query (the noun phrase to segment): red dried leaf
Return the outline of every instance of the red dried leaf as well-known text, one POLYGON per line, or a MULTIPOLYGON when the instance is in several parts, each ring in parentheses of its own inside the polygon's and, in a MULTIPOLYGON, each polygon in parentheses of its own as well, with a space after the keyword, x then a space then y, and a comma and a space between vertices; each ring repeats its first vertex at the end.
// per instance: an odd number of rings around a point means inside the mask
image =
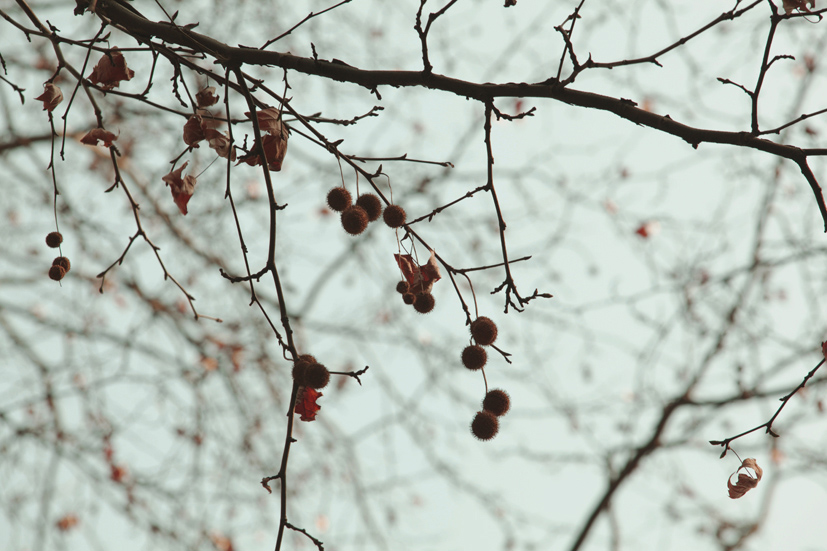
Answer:
POLYGON ((99 145, 98 142, 103 142, 102 145, 109 148, 114 140, 118 139, 116 135, 102 128, 95 128, 89 132, 83 137, 80 139, 81 143, 94 146, 99 145))
POLYGON ((757 464, 755 458, 746 458, 742 463, 738 470, 729 477, 727 484, 730 498, 735 499, 742 497, 751 489, 755 488, 762 477, 762 470, 757 464), (731 478, 742 469, 748 468, 754 471, 755 477, 751 476, 747 471, 743 473, 738 474, 738 480, 736 484, 732 484, 731 478))
POLYGON ((116 482, 124 482, 128 474, 126 467, 118 465, 112 464, 110 466, 110 479, 116 482))
POLYGON ((108 90, 118 86, 121 81, 130 80, 134 75, 134 71, 127 68, 124 56, 116 48, 107 53, 104 53, 88 78, 92 83, 100 85, 103 89, 108 90))
POLYGON ((50 112, 58 106, 63 100, 63 95, 59 87, 50 82, 44 83, 44 92, 34 100, 43 101, 44 106, 43 109, 50 112))
POLYGON ((195 148, 199 147, 198 142, 205 139, 205 134, 202 126, 203 122, 201 117, 198 115, 193 115, 186 122, 183 129, 183 139, 186 145, 195 148))
POLYGON ((410 292, 414 294, 426 293, 430 293, 435 282, 442 278, 441 277, 435 254, 432 250, 428 262, 423 265, 417 265, 411 256, 407 254, 402 255, 394 254, 397 263, 409 285, 410 292))
POLYGON ((193 175, 188 175, 182 178, 181 174, 188 164, 188 160, 182 166, 162 177, 163 181, 170 186, 171 191, 174 201, 183 215, 187 215, 187 204, 193 194, 196 183, 196 179, 193 175))
POLYGON ((640 225, 634 232, 645 239, 656 236, 660 231, 660 223, 656 221, 650 221, 640 225))
POLYGON ((295 413, 301 415, 300 420, 309 422, 315 420, 316 414, 321 408, 316 402, 319 397, 324 395, 320 392, 310 387, 299 387, 296 402, 294 409, 295 413))
MULTIPOLYGON (((264 150, 268 165, 269 171, 280 171, 282 166, 282 162, 286 152, 287 145, 286 134, 284 139, 281 135, 272 135, 268 134, 263 136, 264 150)), ((258 142, 254 142, 249 154, 245 155, 239 159, 239 162, 244 162, 251 166, 262 165, 261 160, 258 154, 258 142)))
POLYGON ((76 527, 79 523, 79 519, 75 514, 69 513, 60 518, 56 523, 57 528, 61 531, 68 531, 76 527))
POLYGON ((196 101, 199 108, 205 108, 213 105, 217 103, 219 99, 219 97, 215 95, 216 87, 206 87, 196 93, 196 101))
POLYGON ((217 551, 234 551, 234 547, 230 538, 224 535, 217 532, 212 532, 209 536, 212 543, 217 551))

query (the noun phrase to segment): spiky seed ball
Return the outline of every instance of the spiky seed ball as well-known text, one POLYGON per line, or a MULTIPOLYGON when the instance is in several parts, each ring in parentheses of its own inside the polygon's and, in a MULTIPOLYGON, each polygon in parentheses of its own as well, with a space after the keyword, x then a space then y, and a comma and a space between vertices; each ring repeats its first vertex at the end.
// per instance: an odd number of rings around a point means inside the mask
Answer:
POLYGON ((355 204, 362 207, 368 215, 369 222, 372 222, 378 219, 382 213, 382 203, 378 196, 372 193, 369 193, 358 196, 355 204))
POLYGON ((414 304, 416 297, 411 293, 407 292, 403 294, 403 302, 408 305, 410 305, 414 304))
POLYGON ((328 206, 334 211, 341 212, 351 205, 351 201, 352 201, 350 193, 343 187, 335 187, 328 192, 327 199, 328 206))
POLYGON ((305 375, 306 385, 315 389, 322 389, 328 384, 330 377, 328 369, 323 365, 319 363, 315 363, 306 368, 305 375))
POLYGON ((401 294, 403 294, 408 293, 409 289, 409 286, 408 282, 403 280, 404 281, 399 281, 396 286, 396 291, 401 294))
POLYGON ((46 242, 47 246, 51 248, 55 248, 59 247, 63 240, 63 236, 58 232, 50 232, 46 237, 46 242))
POLYGON ((358 206, 349 206, 341 213, 341 220, 343 228, 351 235, 357 235, 362 233, 367 228, 368 222, 368 215, 362 207, 358 206))
POLYGON ((406 214, 404 209, 397 205, 390 205, 385 208, 383 215, 384 222, 391 228, 397 228, 405 224, 406 218, 406 214))
POLYGON ((496 340, 498 331, 495 323, 489 318, 484 316, 480 316, 470 324, 470 329, 471 333, 476 342, 480 345, 487 346, 492 344, 496 340))
POLYGON ((493 414, 498 417, 505 415, 510 410, 510 397, 506 392, 500 389, 493 389, 486 394, 482 402, 483 410, 493 414))
POLYGON ((415 296, 414 309, 418 312, 422 314, 426 314, 430 312, 434 309, 435 303, 435 299, 431 293, 422 293, 415 296))
POLYGON ((49 270, 49 276, 52 280, 59 281, 64 277, 66 272, 62 266, 56 265, 52 265, 49 270))
POLYGON ((492 439, 497 434, 499 425, 497 417, 491 413, 486 411, 477 412, 471 424, 471 432, 477 439, 485 441, 492 439))
POLYGON ((473 371, 481 369, 487 363, 487 353, 480 345, 468 345, 463 351, 461 355, 462 362, 465 367, 473 371))
POLYGON ((299 386, 306 386, 306 371, 309 366, 313 364, 318 363, 315 357, 309 354, 302 354, 304 355, 299 355, 292 368, 292 376, 299 386))
POLYGON ((68 272, 71 268, 71 264, 68 258, 62 256, 54 259, 52 263, 53 266, 61 266, 64 270, 64 272, 68 272))

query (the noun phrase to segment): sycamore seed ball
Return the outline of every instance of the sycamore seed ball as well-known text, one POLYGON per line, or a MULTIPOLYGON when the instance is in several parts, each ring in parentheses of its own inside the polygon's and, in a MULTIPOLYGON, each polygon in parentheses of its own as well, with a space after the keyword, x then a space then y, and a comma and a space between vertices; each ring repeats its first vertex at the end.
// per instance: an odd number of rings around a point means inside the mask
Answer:
POLYGON ((382 205, 381 201, 377 195, 371 193, 367 193, 359 196, 357 199, 355 204, 363 208, 366 212, 368 216, 368 220, 372 222, 378 219, 382 213, 382 205))
POLYGON ((414 303, 414 309, 418 312, 422 314, 426 314, 430 312, 434 309, 435 304, 435 300, 432 294, 428 293, 424 293, 416 295, 414 303))
POLYGON ((51 248, 55 248, 59 247, 63 240, 62 234, 58 232, 52 232, 46 235, 46 242, 47 246, 51 248))
POLYGON ((397 205, 390 205, 385 208, 383 215, 384 222, 391 228, 397 228, 405 224, 406 218, 406 214, 403 208, 397 205))
POLYGON ((343 228, 351 235, 359 235, 367 228, 368 222, 368 215, 362 207, 358 206, 349 206, 342 212, 341 219, 343 228))
POLYGON ((59 266, 63 268, 64 272, 70 271, 71 267, 71 263, 67 257, 58 257, 53 260, 52 266, 59 266))
POLYGON ((343 187, 337 187, 332 189, 328 192, 327 199, 328 206, 334 211, 341 212, 351 205, 351 194, 343 187))
POLYGON ((510 410, 510 397, 506 392, 500 389, 491 389, 485 396, 482 403, 483 410, 493 414, 498 417, 505 415, 510 410))
POLYGON ((298 357, 293 366, 292 373, 293 378, 299 386, 306 386, 306 371, 309 366, 313 364, 318 363, 315 357, 309 354, 303 354, 298 357))
POLYGON ((497 339, 497 326, 492 320, 487 317, 482 316, 479 317, 471 323, 470 328, 471 333, 477 344, 484 346, 490 345, 497 339))
POLYGON ((498 432, 499 425, 497 417, 491 413, 486 411, 477 412, 471 424, 471 433, 477 438, 484 441, 491 440, 498 432))
POLYGON ((481 369, 487 363, 487 353, 480 345, 469 345, 462 352, 461 357, 463 365, 468 369, 474 371, 481 369))
POLYGON ((396 286, 396 291, 401 294, 403 294, 403 295, 409 291, 409 285, 407 281, 399 281, 396 286))
POLYGON ((307 386, 317 389, 322 389, 328 384, 330 377, 328 369, 323 365, 319 363, 315 363, 306 368, 305 374, 305 378, 307 386))
POLYGON ((54 265, 50 267, 48 274, 50 278, 56 281, 60 281, 65 275, 65 271, 62 266, 54 265))
POLYGON ((415 295, 409 292, 407 292, 403 294, 403 302, 408 305, 410 305, 414 304, 416 298, 415 295))

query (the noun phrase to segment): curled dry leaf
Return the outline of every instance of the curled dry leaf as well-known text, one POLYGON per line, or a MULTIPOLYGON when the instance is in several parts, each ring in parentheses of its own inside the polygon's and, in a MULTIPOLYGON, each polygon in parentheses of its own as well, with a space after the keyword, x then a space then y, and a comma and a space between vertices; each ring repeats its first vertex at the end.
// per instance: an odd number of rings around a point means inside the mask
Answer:
POLYGON ((228 134, 219 131, 212 128, 207 128, 204 132, 205 136, 210 148, 216 151, 217 154, 221 157, 230 159, 233 162, 236 158, 235 150, 231 145, 230 139, 228 134))
MULTIPOLYGON (((287 128, 282 124, 280 111, 275 108, 268 108, 256 112, 260 130, 267 133, 262 139, 265 156, 269 171, 280 171, 287 148, 288 136, 287 128)), ((248 154, 239 159, 252 166, 262 164, 258 150, 259 145, 257 140, 248 154)), ((244 113, 249 117, 250 113, 244 113)))
POLYGON ((754 458, 748 458, 743 460, 742 464, 736 472, 731 474, 727 482, 730 499, 736 499, 740 498, 751 489, 755 488, 762 477, 762 470, 758 465, 754 458), (750 469, 755 473, 755 477, 751 476, 746 470, 743 474, 738 472, 742 469, 750 469), (737 483, 733 484, 731 478, 738 473, 737 483))
MULTIPOLYGON (((268 134, 263 136, 263 147, 269 171, 280 171, 282 166, 283 159, 285 155, 287 146, 286 136, 268 134)), ((249 153, 238 160, 243 161, 249 165, 254 166, 262 164, 258 150, 258 142, 256 141, 253 145, 249 153)))
POLYGON ((783 0, 783 6, 786 14, 789 14, 796 10, 809 13, 811 11, 807 7, 809 4, 810 8, 815 8, 815 0, 783 0))
POLYGON ((317 412, 320 410, 320 406, 316 403, 317 399, 324 394, 310 387, 301 386, 298 390, 294 412, 300 415, 300 420, 309 422, 315 420, 317 412))
POLYGON ((58 530, 65 532, 70 530, 76 527, 79 523, 79 519, 74 513, 69 513, 60 518, 56 523, 58 530))
POLYGON ((219 98, 215 93, 216 88, 211 86, 210 87, 206 87, 196 93, 196 101, 199 108, 205 108, 213 105, 218 102, 219 98))
POLYGON ((118 87, 121 81, 133 79, 134 72, 127 67, 123 54, 116 47, 107 53, 104 53, 88 78, 92 83, 97 84, 106 91, 118 87))
POLYGON ((433 284, 441 278, 440 271, 436 259, 435 253, 431 251, 430 257, 427 263, 418 266, 411 256, 407 254, 404 255, 394 254, 394 257, 409 285, 409 292, 414 294, 431 293, 433 284))
POLYGON ((200 115, 193 115, 186 122, 183 129, 183 139, 186 145, 195 148, 199 147, 198 142, 205 139, 204 129, 202 127, 203 121, 200 115))
POLYGON ((182 166, 162 177, 163 181, 170 186, 171 192, 175 203, 183 215, 187 215, 187 204, 193 194, 196 183, 196 179, 193 175, 188 175, 182 178, 181 174, 188 164, 186 161, 182 166))
MULTIPOLYGON (((275 108, 268 108, 257 111, 257 117, 259 125, 261 131, 267 132, 272 135, 284 135, 286 141, 286 132, 285 132, 281 122, 281 112, 275 108)), ((248 111, 244 114, 248 117, 252 116, 248 111)))
POLYGON ((44 83, 44 92, 34 100, 43 101, 44 106, 43 109, 50 112, 56 108, 63 100, 63 95, 59 87, 50 82, 44 83))
POLYGON ((83 144, 95 146, 100 144, 98 142, 103 142, 102 145, 109 148, 117 138, 116 135, 102 128, 95 128, 89 132, 80 140, 83 144))

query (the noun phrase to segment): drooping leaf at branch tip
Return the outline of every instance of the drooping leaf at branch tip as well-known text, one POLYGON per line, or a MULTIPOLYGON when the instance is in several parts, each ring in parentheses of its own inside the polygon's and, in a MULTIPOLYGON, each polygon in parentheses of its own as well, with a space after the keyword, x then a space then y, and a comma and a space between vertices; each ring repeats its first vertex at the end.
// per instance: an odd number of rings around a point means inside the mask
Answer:
POLYGON ((432 250, 428 262, 418 266, 410 254, 394 254, 397 263, 409 285, 410 292, 414 294, 431 293, 433 284, 441 278, 441 277, 435 254, 432 250))
POLYGON ((52 111, 63 101, 63 95, 59 87, 53 83, 49 82, 44 83, 44 92, 38 97, 34 99, 38 101, 43 101, 43 110, 52 111))
POLYGON ((743 460, 741 465, 736 472, 731 474, 727 482, 729 497, 732 499, 737 499, 742 497, 750 490, 756 487, 761 478, 763 473, 761 469, 754 458, 748 458, 743 460), (731 478, 738 473, 737 483, 733 484, 731 478), (750 475, 746 469, 750 469, 754 472, 755 476, 750 475), (742 469, 746 471, 742 473, 739 473, 742 469))
POLYGON ((102 128, 95 128, 87 133, 87 134, 80 139, 81 143, 86 145, 97 146, 101 141, 103 146, 108 147, 112 146, 112 143, 118 138, 115 134, 102 128))
POLYGON ((196 178, 190 174, 182 178, 181 174, 188 164, 188 160, 179 168, 171 171, 166 175, 162 177, 163 181, 169 186, 175 203, 183 215, 187 215, 187 204, 193 194, 196 183, 196 178))

